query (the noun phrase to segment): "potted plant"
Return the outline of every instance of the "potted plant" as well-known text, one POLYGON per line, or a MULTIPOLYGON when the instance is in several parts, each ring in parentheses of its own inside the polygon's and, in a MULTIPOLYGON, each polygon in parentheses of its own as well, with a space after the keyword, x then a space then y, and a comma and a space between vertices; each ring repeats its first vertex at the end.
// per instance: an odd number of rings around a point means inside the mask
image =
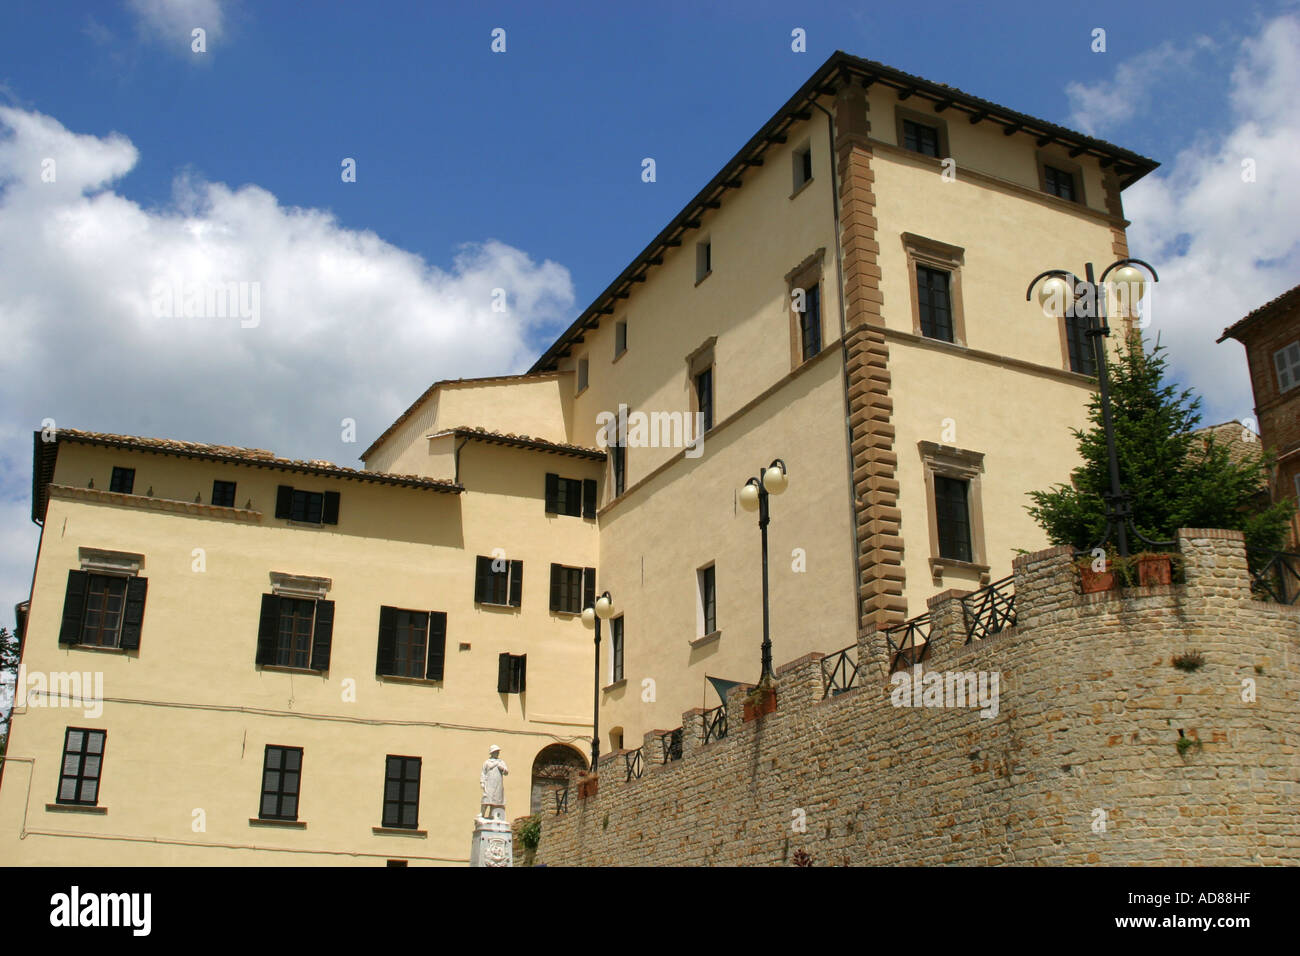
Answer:
POLYGON ((775 712, 777 708, 776 689, 772 683, 760 683, 751 690, 744 700, 743 711, 743 722, 749 722, 769 713, 775 712))
POLYGON ((1137 555, 1136 560, 1140 585, 1144 587, 1159 585, 1168 585, 1172 583, 1172 573, 1173 563, 1172 556, 1167 553, 1144 552, 1137 555))
POLYGON ((1104 570, 1098 571, 1093 569, 1093 561, 1091 557, 1085 558, 1076 563, 1076 567, 1080 575, 1083 594, 1110 591, 1115 587, 1116 577, 1113 565, 1114 558, 1108 555, 1103 564, 1104 570))

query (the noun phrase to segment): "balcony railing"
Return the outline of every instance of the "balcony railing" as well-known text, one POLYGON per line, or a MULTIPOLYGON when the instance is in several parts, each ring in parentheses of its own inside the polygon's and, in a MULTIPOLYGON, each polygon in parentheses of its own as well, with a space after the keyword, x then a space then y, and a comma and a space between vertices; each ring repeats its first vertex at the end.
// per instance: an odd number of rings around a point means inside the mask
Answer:
POLYGON ((965 619, 966 643, 989 638, 1016 623, 1014 579, 1009 576, 984 587, 961 599, 965 619))
POLYGON ((822 659, 820 663, 823 687, 823 699, 843 693, 856 685, 859 672, 858 657, 858 647, 856 643, 822 659))
POLYGON ((703 724, 704 734, 703 743, 708 743, 725 738, 727 733, 727 714, 725 705, 721 705, 710 710, 705 711, 701 716, 703 724))
POLYGON ((890 673, 921 663, 928 655, 930 648, 931 618, 928 613, 885 630, 890 652, 890 673))
POLYGON ((1248 562, 1252 578, 1251 591, 1260 600, 1290 605, 1295 604, 1300 600, 1300 554, 1260 549, 1248 549, 1248 562))
POLYGON ((642 752, 640 748, 624 753, 625 766, 626 770, 625 782, 635 779, 639 779, 642 775, 643 769, 642 752))
POLYGON ((683 728, 678 728, 659 736, 662 749, 662 764, 682 759, 682 742, 683 728))

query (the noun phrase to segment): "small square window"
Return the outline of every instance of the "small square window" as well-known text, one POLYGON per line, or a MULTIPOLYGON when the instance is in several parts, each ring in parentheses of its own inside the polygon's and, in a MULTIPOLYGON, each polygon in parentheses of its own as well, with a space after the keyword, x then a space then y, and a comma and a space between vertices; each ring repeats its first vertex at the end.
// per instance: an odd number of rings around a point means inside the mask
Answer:
POLYGON ((624 353, 627 349, 627 324, 626 320, 620 320, 615 323, 615 337, 614 354, 616 358, 624 353))
POLYGON ((109 491, 124 494, 132 494, 135 472, 133 468, 118 467, 114 466, 112 472, 109 491))
POLYGON ((939 133, 938 128, 907 119, 902 121, 903 131, 903 144, 906 149, 928 156, 939 157, 939 133))
POLYGON ((508 653, 499 654, 498 693, 526 693, 526 655, 512 655, 508 653))
POLYGON ((1051 194, 1070 201, 1076 201, 1076 192, 1074 176, 1071 172, 1044 164, 1044 180, 1046 191, 1051 194))
POLYGON ((235 507, 236 482, 215 480, 213 484, 212 499, 212 505, 222 507, 235 507))
POLYGON ((696 280, 697 284, 710 275, 712 270, 711 249, 711 239, 701 239, 696 246, 697 257, 696 280))

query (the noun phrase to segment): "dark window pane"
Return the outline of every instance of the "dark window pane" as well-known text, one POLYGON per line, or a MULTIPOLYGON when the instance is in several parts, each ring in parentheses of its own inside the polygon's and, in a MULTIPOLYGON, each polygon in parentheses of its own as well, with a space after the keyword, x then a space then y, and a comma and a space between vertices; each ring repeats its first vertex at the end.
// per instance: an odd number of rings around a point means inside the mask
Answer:
POLYGON ((937 475, 935 480, 936 513, 939 536, 940 557, 968 562, 972 560, 968 500, 968 481, 937 475))
POLYGON ((132 494, 135 470, 131 468, 113 467, 110 483, 110 491, 126 494, 132 494))
POLYGON ((903 124, 904 132, 904 145, 906 149, 937 158, 939 150, 938 129, 909 120, 904 120, 903 124))
POLYGON ((815 284, 809 288, 805 290, 805 309, 800 318, 802 346, 802 356, 805 361, 818 354, 821 350, 820 285, 815 284))
POLYGON ((703 414, 703 428, 707 431, 713 427, 713 403, 712 380, 712 369, 707 369, 696 376, 696 388, 699 411, 703 414))
POLYGON ((948 272, 917 265, 917 294, 922 334, 927 337, 952 342, 953 336, 949 283, 951 278, 948 272))
POLYGON ((235 507, 236 482, 217 480, 213 483, 212 502, 213 506, 228 507, 235 507))

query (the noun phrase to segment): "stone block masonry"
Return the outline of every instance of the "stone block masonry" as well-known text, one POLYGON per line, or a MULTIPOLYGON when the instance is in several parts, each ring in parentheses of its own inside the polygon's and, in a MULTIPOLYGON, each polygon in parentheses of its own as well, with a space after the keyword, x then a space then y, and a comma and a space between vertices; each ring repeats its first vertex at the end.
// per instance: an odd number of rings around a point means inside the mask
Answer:
POLYGON ((997 674, 997 716, 973 706, 894 706, 886 632, 868 627, 847 657, 859 670, 847 691, 823 697, 823 655, 810 655, 778 669, 779 710, 757 720, 741 722, 744 687, 732 690, 728 735, 705 744, 699 713, 684 714, 683 758, 664 764, 659 737, 647 734, 642 777, 626 781, 623 755, 602 764, 598 791, 561 814, 545 813, 537 862, 552 865, 789 865, 800 850, 814 865, 1234 865, 1300 863, 1300 755, 1300 608, 1254 600, 1240 533, 1183 528, 1177 536, 1186 567, 1184 584, 1082 595, 1069 549, 1055 548, 1019 557, 1013 566, 1017 623, 992 637, 967 643, 967 613, 957 592, 944 592, 931 599, 929 649, 921 671, 997 674), (1190 672, 1173 667, 1173 657, 1199 651, 1205 664, 1190 672))

